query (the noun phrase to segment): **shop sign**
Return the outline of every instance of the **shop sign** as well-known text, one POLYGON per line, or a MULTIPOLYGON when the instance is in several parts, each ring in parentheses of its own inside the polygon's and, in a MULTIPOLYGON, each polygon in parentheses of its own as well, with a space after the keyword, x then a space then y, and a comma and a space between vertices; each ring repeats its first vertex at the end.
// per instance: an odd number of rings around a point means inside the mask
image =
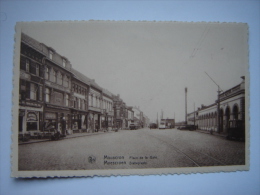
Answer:
POLYGON ((45 113, 45 119, 56 119, 56 114, 54 113, 45 113))
POLYGON ((24 101, 26 100, 22 100, 21 99, 20 104, 23 105, 34 107, 41 108, 42 106, 40 103, 34 102, 28 100, 24 101))
POLYGON ((27 117, 27 121, 37 121, 37 114, 34 112, 28 112, 27 117))

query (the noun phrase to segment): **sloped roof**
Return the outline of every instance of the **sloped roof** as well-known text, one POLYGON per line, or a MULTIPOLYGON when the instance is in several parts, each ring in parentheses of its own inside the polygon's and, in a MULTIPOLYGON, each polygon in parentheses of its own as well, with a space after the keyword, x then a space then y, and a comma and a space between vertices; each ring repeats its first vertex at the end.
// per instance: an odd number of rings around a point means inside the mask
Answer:
POLYGON ((89 85, 90 86, 92 86, 100 90, 102 90, 102 89, 94 80, 89 78, 83 74, 73 68, 71 70, 75 77, 76 78, 81 81, 89 85))

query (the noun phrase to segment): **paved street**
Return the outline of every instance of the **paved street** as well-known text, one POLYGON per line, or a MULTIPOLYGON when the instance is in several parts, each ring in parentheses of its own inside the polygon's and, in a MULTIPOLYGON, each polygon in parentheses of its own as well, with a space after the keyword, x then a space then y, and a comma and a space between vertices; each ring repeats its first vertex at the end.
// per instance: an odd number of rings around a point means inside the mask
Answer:
POLYGON ((99 169, 143 168, 178 167, 218 166, 219 165, 243 165, 245 162, 245 143, 241 142, 225 140, 223 137, 206 134, 194 131, 189 131, 173 129, 162 130, 145 128, 137 130, 121 130, 117 132, 106 133, 95 135, 60 140, 21 145, 19 145, 19 170, 74 170, 99 169))

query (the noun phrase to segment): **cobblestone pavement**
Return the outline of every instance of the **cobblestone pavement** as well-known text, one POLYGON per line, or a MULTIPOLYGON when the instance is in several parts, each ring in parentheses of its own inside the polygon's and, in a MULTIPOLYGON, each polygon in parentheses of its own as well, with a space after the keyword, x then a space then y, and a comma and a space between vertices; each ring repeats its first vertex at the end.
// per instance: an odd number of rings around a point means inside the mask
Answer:
POLYGON ((114 169, 137 168, 191 167, 204 166, 235 165, 241 165, 245 164, 245 142, 230 141, 219 136, 215 136, 194 131, 183 131, 175 129, 160 130, 156 129, 141 129, 139 130, 121 130, 117 132, 99 134, 88 136, 78 137, 71 139, 64 139, 57 141, 52 141, 27 144, 18 146, 19 152, 19 170, 76 170, 99 169, 114 169))

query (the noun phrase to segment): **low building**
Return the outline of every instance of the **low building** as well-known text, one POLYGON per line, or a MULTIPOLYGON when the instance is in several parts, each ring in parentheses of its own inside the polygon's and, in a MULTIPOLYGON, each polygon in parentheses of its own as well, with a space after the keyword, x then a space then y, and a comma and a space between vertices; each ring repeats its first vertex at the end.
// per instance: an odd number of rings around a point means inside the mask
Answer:
MULTIPOLYGON (((229 120, 237 119, 242 120, 244 124, 245 122, 245 84, 244 77, 240 77, 243 79, 241 83, 221 93, 219 97, 220 101, 219 118, 219 132, 222 133, 226 133, 229 126, 229 120)), ((217 110, 218 106, 217 99, 216 102, 210 105, 206 106, 202 105, 196 112, 195 117, 195 124, 199 129, 211 131, 218 131, 217 126, 218 128, 218 114, 217 110)), ((190 123, 194 122, 194 112, 187 115, 191 120, 190 123)))

